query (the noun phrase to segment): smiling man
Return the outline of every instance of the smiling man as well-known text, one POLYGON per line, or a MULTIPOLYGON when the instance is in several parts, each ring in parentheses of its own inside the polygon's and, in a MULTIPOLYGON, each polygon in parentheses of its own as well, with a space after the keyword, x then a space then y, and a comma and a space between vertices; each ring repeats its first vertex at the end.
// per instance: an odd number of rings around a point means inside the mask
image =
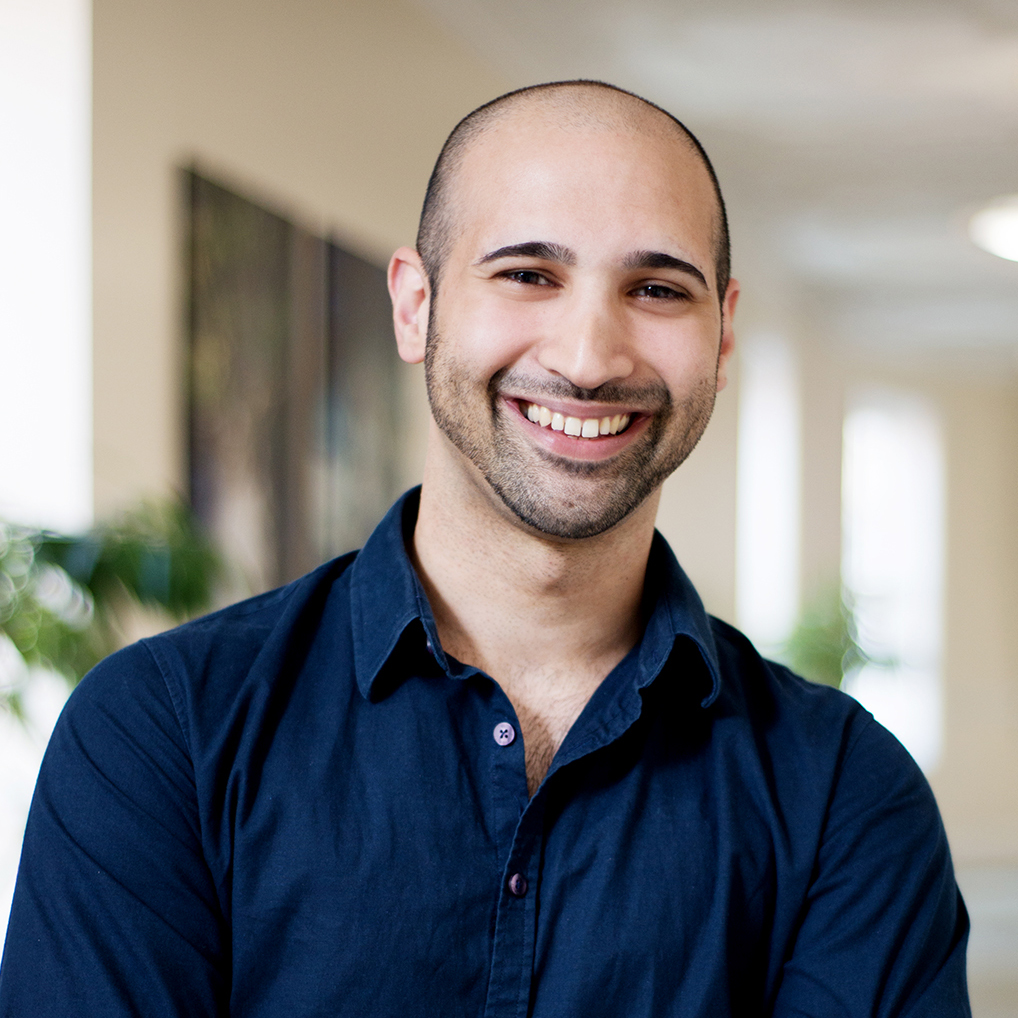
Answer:
POLYGON ((951 1016, 968 1014, 964 966, 967 925, 932 793, 907 753, 853 701, 761 659, 740 633, 709 617, 653 523, 663 480, 687 458, 707 424, 732 351, 737 284, 729 279, 727 225, 718 185, 702 148, 675 119, 642 99, 600 83, 569 81, 511 93, 469 115, 448 140, 429 187, 416 250, 400 249, 389 264, 396 336, 403 359, 424 363, 433 417, 423 485, 396 504, 360 553, 330 563, 296 583, 120 652, 82 681, 54 733, 32 809, 0 982, 0 1015, 489 1016, 951 1016))
POLYGON ((628 94, 591 84, 524 90, 480 109, 453 133, 439 161, 426 199, 417 252, 401 248, 389 265, 397 338, 403 359, 424 362, 434 423, 412 550, 433 610, 442 647, 495 679, 520 717, 530 793, 534 793, 562 740, 594 690, 640 639, 644 581, 661 483, 689 454, 707 425, 732 347, 731 322, 739 286, 727 278, 727 225, 713 173, 694 140, 669 116, 628 94))

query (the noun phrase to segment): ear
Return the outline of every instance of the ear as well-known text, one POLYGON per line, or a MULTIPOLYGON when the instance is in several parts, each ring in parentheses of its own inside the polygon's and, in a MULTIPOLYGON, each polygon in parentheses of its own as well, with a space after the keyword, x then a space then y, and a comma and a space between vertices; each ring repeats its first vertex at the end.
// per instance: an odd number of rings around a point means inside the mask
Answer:
POLYGON ((733 318, 740 290, 739 283, 732 278, 728 284, 722 304, 722 332, 718 360, 717 391, 721 391, 726 385, 728 380, 727 371, 728 364, 734 351, 735 340, 733 328, 733 318))
POLYGON ((408 247, 401 247, 393 255, 388 266, 387 279, 389 292, 392 302, 395 333, 399 355, 407 363, 420 363, 424 359, 430 307, 430 284, 420 256, 416 251, 408 247))

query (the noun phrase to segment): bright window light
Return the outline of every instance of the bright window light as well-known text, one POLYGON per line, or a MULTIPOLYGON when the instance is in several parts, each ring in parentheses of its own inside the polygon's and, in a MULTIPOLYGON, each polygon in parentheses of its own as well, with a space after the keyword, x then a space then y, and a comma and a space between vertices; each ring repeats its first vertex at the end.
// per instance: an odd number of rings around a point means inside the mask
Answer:
POLYGON ((73 531, 88 526, 92 511, 91 344, 91 7, 90 0, 4 0, 0 5, 0 296, 0 516, 17 522, 73 531))
POLYGON ((999 257, 1018 262, 1018 194, 999 199, 974 215, 969 222, 969 238, 979 247, 999 257))
POLYGON ((872 390, 856 394, 850 401, 843 432, 843 582, 854 609, 859 644, 871 661, 845 677, 843 688, 858 699, 886 727, 896 735, 926 772, 934 769, 940 754, 942 737, 940 676, 945 533, 943 449, 938 420, 933 408, 912 395, 890 390, 872 390))
POLYGON ((775 656, 792 631, 799 609, 800 481, 800 417, 797 362, 790 344, 779 335, 767 333, 749 337, 742 345, 739 367, 739 405, 737 490, 737 550, 736 607, 739 625, 765 655, 775 656))
MULTIPOLYGON (((88 526, 92 512, 91 345, 91 3, 87 0, 0 0, 0 373, 0 517, 72 532, 88 526)), ((26 685, 24 725, 0 709, 0 932, 6 928, 26 815, 44 746, 68 691, 64 679, 42 672, 26 685)), ((19 681, 24 664, 10 640, 0 637, 0 685, 19 681)))

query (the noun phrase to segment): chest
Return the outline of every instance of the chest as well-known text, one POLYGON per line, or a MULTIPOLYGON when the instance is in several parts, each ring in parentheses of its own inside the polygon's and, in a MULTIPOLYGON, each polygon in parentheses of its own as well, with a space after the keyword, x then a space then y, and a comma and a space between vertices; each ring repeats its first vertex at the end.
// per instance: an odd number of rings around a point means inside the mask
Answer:
POLYGON ((517 718, 524 749, 528 792, 532 797, 543 780, 559 748, 604 678, 603 670, 577 674, 563 674, 546 671, 521 673, 511 671, 499 676, 500 687, 508 698, 517 718))
POLYGON ((221 834, 230 865, 216 875, 228 889, 228 912, 233 934, 237 1014, 461 1014, 720 1015, 719 1001, 744 1014, 767 993, 768 975, 780 955, 783 900, 802 901, 799 877, 775 835, 781 820, 767 807, 750 808, 737 786, 753 784, 754 774, 728 773, 729 794, 717 795, 717 763, 701 736, 697 746, 674 739, 662 718, 645 720, 611 743, 554 771, 536 798, 527 795, 527 763, 521 739, 504 746, 493 735, 511 710, 501 694, 467 697, 435 701, 426 712, 386 709, 334 732, 331 740, 306 732, 300 740, 279 733, 266 758, 262 786, 276 790, 289 781, 290 795, 248 793, 221 834))
POLYGON ((558 750, 588 701, 592 691, 582 689, 550 696, 546 693, 527 698, 517 696, 513 697, 513 706, 520 728, 524 751, 528 794, 533 796, 544 779, 558 750))

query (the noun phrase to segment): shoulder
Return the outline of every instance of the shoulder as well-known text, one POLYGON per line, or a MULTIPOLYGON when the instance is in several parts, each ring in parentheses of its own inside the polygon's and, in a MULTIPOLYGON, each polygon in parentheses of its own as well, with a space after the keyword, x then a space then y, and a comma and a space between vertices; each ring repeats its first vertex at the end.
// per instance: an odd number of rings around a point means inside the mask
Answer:
POLYGON ((169 728, 172 716, 187 742, 203 719, 229 712, 231 704, 248 684, 262 680, 307 648, 327 615, 336 632, 341 632, 344 614, 348 617, 348 593, 344 579, 356 552, 329 562, 288 585, 248 599, 122 649, 104 659, 84 677, 66 706, 64 724, 89 726, 114 719, 125 725, 140 723, 139 714, 159 718, 160 727, 169 728))
POLYGON ((313 632, 328 608, 340 613, 346 605, 344 575, 356 556, 355 552, 329 562, 287 585, 242 601, 141 642, 164 670, 176 671, 183 667, 192 674, 214 672, 219 676, 246 671, 257 658, 274 644, 285 644, 313 632))
POLYGON ((712 619, 720 676, 720 692, 712 709, 715 736, 733 750, 757 760, 772 790, 800 820, 811 816, 815 835, 827 842, 844 825, 865 824, 867 816, 882 815, 893 839, 908 842, 894 817, 907 817, 904 823, 925 828, 926 836, 936 841, 943 837, 936 804, 924 775, 904 747, 853 698, 835 688, 810 682, 779 663, 763 658, 743 634, 720 620, 712 619))
POLYGON ((743 633, 721 620, 711 617, 711 627, 715 642, 720 678, 719 709, 722 714, 730 713, 744 717, 762 731, 779 730, 783 737, 792 737, 804 747, 810 744, 829 742, 836 733, 848 735, 849 743, 873 722, 872 715, 850 696, 832 687, 812 682, 796 674, 784 665, 763 657, 743 633))

